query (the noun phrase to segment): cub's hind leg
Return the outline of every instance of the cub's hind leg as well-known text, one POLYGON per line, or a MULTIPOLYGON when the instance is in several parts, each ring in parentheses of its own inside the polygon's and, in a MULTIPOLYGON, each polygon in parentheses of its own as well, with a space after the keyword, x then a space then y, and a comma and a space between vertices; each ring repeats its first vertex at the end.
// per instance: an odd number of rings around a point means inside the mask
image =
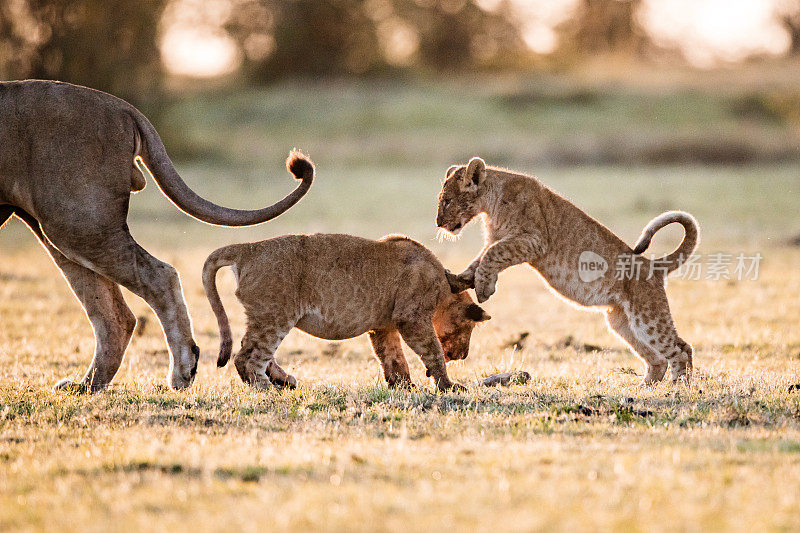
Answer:
POLYGON ((274 385, 280 387, 296 388, 297 384, 295 377, 288 374, 279 366, 274 357, 275 352, 282 341, 292 328, 293 324, 284 324, 256 328, 249 326, 243 339, 241 349, 234 357, 234 364, 242 380, 246 383, 260 389, 267 389, 274 385))
POLYGON ((404 356, 401 345, 399 332, 393 328, 388 330, 372 331, 369 332, 370 340, 375 354, 381 363, 386 381, 389 387, 410 387, 412 384, 408 364, 404 356))
POLYGON ((620 308, 615 307, 608 311, 606 315, 606 319, 609 326, 636 354, 644 360, 647 366, 647 370, 644 379, 644 384, 651 384, 662 380, 667 368, 667 359, 663 356, 656 352, 638 338, 632 330, 625 312, 620 308))
POLYGON ((689 382, 691 376, 693 348, 678 336, 671 315, 668 302, 663 287, 643 291, 635 296, 636 300, 626 309, 626 315, 634 335, 643 343, 668 361, 674 383, 683 377, 689 382))
POLYGON ((673 364, 670 365, 672 376, 672 381, 677 382, 681 377, 685 377, 687 383, 691 380, 691 376, 693 369, 693 347, 676 334, 676 346, 683 353, 683 357, 673 365, 673 364))

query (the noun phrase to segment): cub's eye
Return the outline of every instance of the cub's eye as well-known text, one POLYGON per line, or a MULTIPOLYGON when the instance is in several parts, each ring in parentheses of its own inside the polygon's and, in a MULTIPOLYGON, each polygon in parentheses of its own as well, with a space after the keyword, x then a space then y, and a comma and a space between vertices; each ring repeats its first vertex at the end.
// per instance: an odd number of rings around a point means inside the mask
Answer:
POLYGON ((443 202, 443 207, 445 207, 445 208, 451 203, 451 199, 444 199, 443 202))

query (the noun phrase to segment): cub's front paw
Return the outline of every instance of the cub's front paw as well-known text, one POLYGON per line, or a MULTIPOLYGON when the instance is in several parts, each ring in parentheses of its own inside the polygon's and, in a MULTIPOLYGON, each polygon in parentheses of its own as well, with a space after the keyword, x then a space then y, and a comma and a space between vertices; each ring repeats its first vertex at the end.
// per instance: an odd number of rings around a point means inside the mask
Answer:
POLYGON ((453 382, 448 390, 451 392, 456 393, 466 393, 468 390, 465 386, 454 382, 454 384, 453 382))
POLYGON ((687 387, 691 382, 691 368, 686 362, 682 362, 671 365, 672 382, 673 386, 682 380, 684 380, 687 387))
POLYGON ((663 378, 667 369, 667 363, 665 362, 660 364, 648 365, 647 370, 643 382, 646 385, 652 385, 660 382, 663 378))
POLYGON ((444 379, 435 380, 437 388, 440 392, 451 392, 460 393, 467 392, 467 388, 464 386, 458 383, 450 381, 449 378, 442 378, 444 379))
POLYGON ((407 376, 399 373, 390 375, 386 378, 387 384, 390 389, 416 390, 416 387, 411 380, 410 376, 407 376))
POLYGON ((459 280, 470 288, 475 288, 475 270, 467 269, 458 275, 457 277, 459 280))
POLYGON ((471 274, 467 275, 464 273, 457 275, 453 274, 448 270, 446 270, 446 276, 452 292, 456 294, 471 288, 474 288, 474 275, 471 274))
POLYGON ((478 303, 482 303, 489 299, 494 293, 496 289, 496 276, 487 278, 476 277, 475 284, 475 289, 478 303))

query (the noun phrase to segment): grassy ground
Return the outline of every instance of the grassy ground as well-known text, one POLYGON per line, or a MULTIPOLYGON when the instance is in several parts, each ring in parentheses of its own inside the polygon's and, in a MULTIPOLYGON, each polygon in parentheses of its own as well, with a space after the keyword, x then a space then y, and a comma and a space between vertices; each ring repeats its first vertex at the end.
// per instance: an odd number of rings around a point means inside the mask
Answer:
MULTIPOLYGON (((642 364, 607 332, 601 316, 572 308, 555 297, 529 268, 514 267, 501 276, 497 294, 485 305, 494 319, 476 330, 469 359, 450 365, 450 375, 468 387, 467 394, 434 394, 417 357, 406 351, 419 391, 387 391, 365 338, 333 344, 293 332, 278 351, 278 361, 301 382, 297 391, 254 392, 243 386, 231 368, 215 369, 218 332, 198 279, 202 260, 217 245, 295 231, 347 231, 370 237, 404 231, 434 248, 448 267, 463 267, 480 244, 473 226, 457 244, 434 242, 435 195, 447 163, 478 153, 491 161, 491 134, 453 133, 453 151, 427 157, 425 121, 404 130, 407 116, 397 123, 400 152, 394 161, 383 148, 375 158, 357 162, 358 129, 292 132, 264 126, 233 127, 260 109, 295 109, 272 95, 256 105, 245 98, 240 119, 231 119, 230 96, 198 113, 220 129, 219 154, 179 166, 184 178, 207 197, 236 206, 258 206, 285 193, 293 185, 280 167, 284 151, 294 144, 307 148, 318 164, 319 177, 308 197, 282 217, 262 227, 240 230, 207 227, 180 215, 151 185, 132 200, 131 228, 142 244, 180 270, 202 355, 196 384, 187 392, 172 392, 163 386, 169 356, 153 314, 137 298, 126 295, 137 316, 149 319, 134 341, 110 390, 91 396, 57 394, 49 389, 59 378, 83 375, 93 349, 92 330, 59 274, 20 223, 10 223, 0 235, 0 530, 137 530, 154 527, 176 530, 426 530, 445 527, 472 530, 800 530, 800 391, 789 387, 800 382, 800 250, 786 243, 800 231, 795 221, 800 167, 791 163, 740 167, 660 166, 538 167, 514 150, 497 162, 537 174, 631 243, 649 218, 672 207, 697 214, 705 233, 701 252, 761 252, 764 258, 757 281, 672 280, 668 290, 678 330, 696 348, 694 384, 641 386, 642 364), (500 390, 478 387, 479 377, 510 369, 525 369, 534 376, 528 384, 500 390), (507 347, 524 332, 530 333, 520 350, 507 347)), ((219 283, 237 336, 243 332, 243 316, 233 297, 233 277, 226 272, 219 283)), ((655 242, 655 252, 671 250, 681 235, 667 230, 655 242)), ((465 120, 458 108, 445 113, 452 121, 465 120)), ((192 114, 185 110, 177 115, 192 124, 192 114)), ((332 122, 323 105, 314 112, 332 122)), ((385 142, 387 127, 373 134, 385 142)), ((333 109, 342 102, 327 94, 333 109)))
MULTIPOLYGON (((153 525, 178 530, 261 529, 420 530, 446 526, 470 529, 605 529, 646 530, 795 529, 800 527, 800 394, 788 388, 800 380, 800 350, 797 251, 770 251, 758 282, 674 281, 669 291, 680 332, 696 346, 696 379, 691 387, 664 385, 642 387, 640 363, 605 331, 600 315, 578 311, 557 300, 530 271, 517 267, 503 276, 499 293, 486 306, 495 318, 477 331, 468 360, 450 365, 451 376, 470 387, 467 394, 438 395, 426 384, 421 363, 409 353, 418 393, 387 391, 364 338, 333 345, 295 332, 283 343, 278 360, 301 381, 299 390, 261 393, 244 388, 231 368, 215 369, 216 329, 196 276, 190 276, 203 254, 186 250, 172 258, 182 272, 203 355, 196 385, 186 392, 171 392, 162 385, 168 359, 160 332, 141 301, 131 301, 137 314, 151 318, 142 335, 135 338, 112 389, 92 396, 57 394, 48 389, 58 378, 82 374, 92 348, 91 331, 64 284, 38 250, 17 252, 3 260, 0 401, 0 529, 135 529, 153 525), (529 384, 504 390, 479 388, 477 378, 507 369, 527 369, 534 377, 529 384), (523 331, 532 332, 521 351, 504 346, 523 331), (602 351, 589 351, 580 344, 598 345, 602 351)), ((243 330, 241 314, 231 300, 232 280, 226 275, 222 283, 237 335, 243 330)))

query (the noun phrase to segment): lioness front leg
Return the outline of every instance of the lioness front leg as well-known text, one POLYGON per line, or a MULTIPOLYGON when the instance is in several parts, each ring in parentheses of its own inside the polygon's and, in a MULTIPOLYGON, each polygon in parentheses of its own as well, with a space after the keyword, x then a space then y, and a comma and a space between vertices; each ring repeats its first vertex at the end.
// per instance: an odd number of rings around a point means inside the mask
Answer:
POLYGON ((408 346, 419 356, 427 370, 427 374, 432 377, 437 388, 442 391, 449 390, 463 391, 467 389, 459 384, 451 382, 447 374, 443 350, 430 320, 418 320, 420 321, 402 322, 398 326, 399 331, 408 346))
POLYGON ((389 387, 411 387, 412 383, 408 364, 404 356, 401 345, 399 332, 393 328, 389 330, 370 331, 369 336, 375 354, 381 363, 384 373, 385 379, 389 387))
POLYGON ((527 234, 522 236, 506 238, 495 243, 487 248, 476 270, 474 284, 477 298, 479 303, 486 301, 495 291, 498 273, 511 266, 527 262, 544 253, 545 249, 542 238, 537 235, 527 234))

